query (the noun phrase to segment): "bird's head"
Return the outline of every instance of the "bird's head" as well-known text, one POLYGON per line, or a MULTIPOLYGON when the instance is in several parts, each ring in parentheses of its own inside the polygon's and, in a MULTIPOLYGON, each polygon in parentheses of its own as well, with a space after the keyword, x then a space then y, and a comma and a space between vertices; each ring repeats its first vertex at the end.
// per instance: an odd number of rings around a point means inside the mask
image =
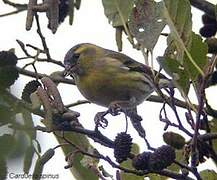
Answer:
POLYGON ((104 49, 100 47, 93 44, 87 43, 84 43, 76 45, 69 50, 66 54, 64 59, 65 71, 65 75, 77 74, 78 73, 83 69, 81 69, 82 67, 84 68, 88 67, 94 60, 98 58, 104 54, 104 49))

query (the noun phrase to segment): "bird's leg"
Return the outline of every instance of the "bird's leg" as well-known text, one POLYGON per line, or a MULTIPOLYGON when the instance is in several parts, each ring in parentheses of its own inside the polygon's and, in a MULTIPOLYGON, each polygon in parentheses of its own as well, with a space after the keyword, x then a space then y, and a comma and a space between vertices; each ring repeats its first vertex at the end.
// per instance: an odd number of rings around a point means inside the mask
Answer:
POLYGON ((123 108, 123 103, 126 103, 126 101, 114 101, 112 102, 111 102, 108 108, 108 112, 112 115, 114 116, 119 115, 123 108))
POLYGON ((130 118, 135 120, 133 121, 142 121, 142 117, 141 116, 137 114, 137 112, 136 108, 128 108, 130 109, 126 109, 124 113, 130 118))
POLYGON ((104 112, 98 112, 95 116, 94 118, 95 124, 96 125, 95 130, 98 130, 98 127, 106 128, 108 125, 108 120, 104 117, 110 112, 106 111, 102 111, 104 112))
POLYGON ((130 106, 131 102, 132 101, 114 101, 112 102, 111 102, 109 106, 107 111, 99 112, 95 115, 94 120, 96 125, 95 130, 98 130, 98 127, 106 128, 108 125, 108 120, 104 117, 108 114, 112 114, 111 115, 115 116, 120 114, 120 112, 124 112, 127 116, 126 112, 127 112, 126 108, 130 106))
POLYGON ((135 110, 135 98, 131 98, 130 100, 122 101, 115 101, 111 102, 109 106, 107 111, 99 112, 95 115, 94 119, 96 126, 96 128, 94 129, 98 130, 98 127, 106 128, 108 124, 108 120, 104 117, 108 114, 111 114, 113 116, 119 115, 121 111, 122 112, 126 114, 125 115, 138 121, 140 121, 142 120, 141 116, 139 116, 135 110))
POLYGON ((138 116, 140 117, 136 118, 141 120, 141 118, 138 114, 137 113, 135 110, 136 104, 136 100, 133 96, 130 100, 124 101, 114 101, 110 103, 108 110, 111 115, 115 116, 120 114, 120 112, 126 113, 125 114, 129 117, 134 117, 138 116))

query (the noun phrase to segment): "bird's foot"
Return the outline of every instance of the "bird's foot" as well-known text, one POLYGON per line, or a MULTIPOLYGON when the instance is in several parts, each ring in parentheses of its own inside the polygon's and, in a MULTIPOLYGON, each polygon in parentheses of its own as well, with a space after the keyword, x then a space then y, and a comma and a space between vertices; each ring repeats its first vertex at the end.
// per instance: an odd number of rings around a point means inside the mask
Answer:
POLYGON ((116 102, 112 102, 109 106, 108 111, 110 114, 114 116, 119 115, 122 110, 122 108, 120 104, 116 102))
POLYGON ((106 128, 108 125, 108 121, 105 117, 108 113, 108 111, 102 111, 104 112, 99 112, 95 115, 94 119, 96 127, 96 131, 98 128, 99 127, 106 128))

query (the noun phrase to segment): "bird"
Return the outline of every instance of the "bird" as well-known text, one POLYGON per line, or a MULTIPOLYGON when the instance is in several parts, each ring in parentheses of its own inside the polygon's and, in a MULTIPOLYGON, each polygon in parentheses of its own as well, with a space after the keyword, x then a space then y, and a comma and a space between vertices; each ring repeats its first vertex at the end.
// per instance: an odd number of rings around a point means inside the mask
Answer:
POLYGON ((118 110, 129 109, 134 109, 140 104, 148 98, 154 91, 156 87, 155 78, 156 76, 159 80, 159 87, 165 87, 165 84, 169 84, 169 79, 162 74, 156 71, 152 70, 152 68, 135 60, 128 56, 122 53, 111 50, 89 43, 82 43, 74 46, 67 52, 64 58, 65 71, 65 75, 71 75, 73 78, 79 90, 84 97, 91 102, 95 104, 109 108, 112 114, 116 115, 118 110))

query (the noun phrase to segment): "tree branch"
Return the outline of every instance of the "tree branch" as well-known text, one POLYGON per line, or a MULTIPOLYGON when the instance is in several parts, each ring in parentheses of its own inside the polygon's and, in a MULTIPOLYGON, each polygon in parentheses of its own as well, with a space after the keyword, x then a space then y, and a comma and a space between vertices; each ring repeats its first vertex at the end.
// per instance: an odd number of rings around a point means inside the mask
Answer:
POLYGON ((4 3, 14 7, 14 8, 21 9, 27 9, 27 4, 21 4, 12 2, 8 0, 3 0, 4 3))
MULTIPOLYGON (((178 99, 174 97, 174 102, 176 106, 186 109, 190 108, 189 107, 187 103, 178 99)), ((151 95, 147 100, 147 101, 159 103, 164 103, 164 101, 160 96, 156 95, 151 95)), ((217 115, 217 110, 212 109, 212 112, 209 108, 205 108, 206 113, 211 116, 213 116, 214 111, 217 115)), ((194 105, 196 109, 198 105, 195 105, 194 103, 194 105)), ((171 97, 166 97, 169 99, 171 99, 169 98, 171 97)), ((168 100, 170 101, 172 100, 170 100, 168 100)))
POLYGON ((205 133, 207 134, 199 135, 198 134, 198 139, 203 140, 201 141, 206 141, 213 140, 217 139, 217 133, 205 133))
POLYGON ((12 2, 8 0, 3 0, 4 3, 13 7, 17 9, 16 10, 8 13, 2 14, 1 13, 0 17, 3 17, 19 13, 23 11, 27 10, 27 4, 20 4, 12 2))
POLYGON ((3 17, 16 14, 21 12, 25 10, 27 9, 25 9, 21 10, 21 9, 17 10, 7 13, 3 14, 0 14, 0 18, 3 17))
MULTIPOLYGON (((49 75, 43 74, 37 73, 37 74, 31 71, 26 70, 19 67, 16 67, 18 71, 20 74, 35 78, 37 78, 37 77, 41 79, 42 78, 49 75)), ((64 78, 65 77, 50 77, 52 80, 53 81, 57 83, 63 83, 73 85, 75 85, 75 82, 73 80, 64 78)))
MULTIPOLYGON (((72 127, 71 125, 70 129, 68 126, 66 129, 57 127, 52 129, 52 131, 49 129, 38 126, 37 126, 33 129, 35 130, 39 130, 43 132, 47 132, 64 131, 71 131, 86 135, 90 138, 97 142, 102 144, 107 147, 113 148, 113 141, 108 138, 102 134, 98 131, 94 131, 86 129, 85 129, 82 127, 72 127)), ((31 104, 27 103, 24 101, 19 99, 7 91, 3 91, 2 93, 1 91, 1 96, 10 104, 18 111, 20 111, 24 108, 37 115, 44 118, 45 114, 45 112, 41 110, 33 110, 31 104)), ((26 130, 34 130, 30 128, 32 127, 25 127, 22 125, 17 125, 14 128, 26 130)))
POLYGON ((47 59, 49 59, 50 61, 51 57, 48 46, 47 45, 45 38, 42 33, 39 21, 39 17, 36 12, 35 16, 37 27, 37 32, 41 39, 42 44, 47 57, 47 59))
POLYGON ((207 1, 203 0, 189 0, 192 6, 197 7, 195 8, 199 9, 207 14, 212 17, 215 18, 215 6, 211 3, 207 1))

